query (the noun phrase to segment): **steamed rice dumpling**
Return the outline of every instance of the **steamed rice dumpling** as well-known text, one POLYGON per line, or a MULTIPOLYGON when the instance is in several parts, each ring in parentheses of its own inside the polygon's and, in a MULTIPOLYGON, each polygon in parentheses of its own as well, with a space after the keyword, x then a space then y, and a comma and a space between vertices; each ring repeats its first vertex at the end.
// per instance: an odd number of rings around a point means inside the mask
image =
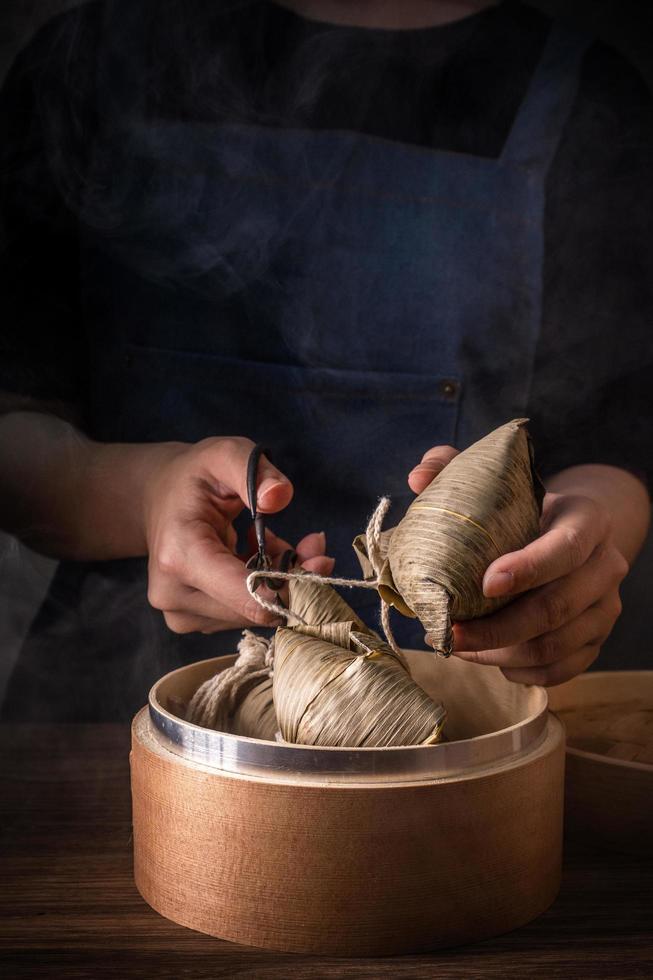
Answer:
POLYGON ((236 663, 204 683, 195 694, 186 712, 186 721, 234 734, 267 739, 278 737, 293 743, 335 746, 370 746, 426 744, 439 740, 445 716, 444 707, 434 702, 412 679, 402 655, 394 653, 356 614, 332 588, 299 571, 289 584, 290 607, 299 619, 295 625, 278 629, 272 642, 245 630, 236 663))
MULTIPOLYGON (((533 469, 532 450, 525 420, 520 419, 501 426, 454 458, 414 501, 399 524, 382 535, 381 548, 385 560, 379 575, 379 591, 381 598, 407 616, 418 617, 427 632, 427 639, 440 654, 449 655, 452 647, 451 620, 467 620, 488 614, 508 602, 507 598, 485 598, 482 586, 485 571, 494 560, 507 553, 522 548, 538 535, 543 489, 533 469)), ((364 539, 359 537, 355 543, 365 574, 371 574, 364 539)))
MULTIPOLYGON (((338 593, 316 577, 297 570, 289 582, 290 625, 278 629, 272 642, 246 632, 235 665, 200 687, 189 707, 188 720, 251 737, 272 738, 277 731, 287 742, 328 746, 380 746, 428 744, 439 740, 446 712, 413 681, 401 651, 385 642, 360 620, 338 593)), ((481 586, 486 568, 501 555, 522 548, 538 535, 543 490, 533 470, 531 445, 524 420, 516 420, 497 429, 452 460, 413 503, 397 527, 378 534, 382 510, 355 544, 365 573, 384 600, 408 616, 419 617, 435 650, 447 656, 452 648, 452 621, 481 617, 507 602, 506 598, 485 599, 481 586)))
POLYGON ((274 741, 278 730, 278 726, 274 707, 271 675, 259 681, 244 695, 242 700, 237 704, 229 722, 228 730, 235 735, 274 741))
POLYGON ((274 740, 278 729, 272 696, 271 657, 272 651, 268 640, 245 629, 238 645, 238 655, 234 664, 205 681, 196 691, 185 712, 185 720, 199 726, 247 737, 274 740))
POLYGON ((403 658, 363 624, 336 592, 303 576, 290 581, 290 607, 306 621, 306 625, 278 629, 276 634, 273 685, 275 709, 282 737, 289 742, 318 745, 360 747, 428 744, 439 740, 445 716, 444 708, 433 701, 414 681, 403 658))

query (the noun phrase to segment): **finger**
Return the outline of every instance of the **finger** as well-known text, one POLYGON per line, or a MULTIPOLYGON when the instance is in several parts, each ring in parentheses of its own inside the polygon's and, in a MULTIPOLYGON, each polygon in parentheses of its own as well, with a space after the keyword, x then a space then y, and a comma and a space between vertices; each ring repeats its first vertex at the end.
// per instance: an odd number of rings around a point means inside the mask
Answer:
MULTIPOLYGON (((169 594, 166 602, 162 603, 157 592, 151 593, 150 604, 163 612, 166 621, 169 616, 187 617, 191 620, 203 620, 208 624, 217 623, 216 629, 228 629, 254 625, 273 626, 281 625, 282 620, 270 613, 270 622, 255 622, 250 618, 235 613, 233 609, 210 596, 196 589, 185 587, 169 594)), ((181 630, 171 626, 175 632, 186 632, 200 628, 194 626, 181 630)), ((273 601, 274 597, 271 593, 269 601, 273 601)))
POLYGON ((586 670, 595 661, 599 654, 600 647, 591 645, 576 651, 568 657, 549 666, 534 668, 510 668, 502 669, 502 673, 508 680, 518 683, 548 687, 564 683, 586 670))
POLYGON ((326 543, 326 536, 324 532, 314 532, 303 537, 298 543, 296 549, 299 562, 302 563, 313 558, 325 555, 326 543))
MULTIPOLYGON (((290 543, 266 528, 265 532, 266 540, 266 552, 271 559, 278 558, 285 554, 288 550, 295 550, 300 563, 304 560, 325 554, 326 537, 324 532, 313 532, 302 538, 295 549, 293 549, 290 543)), ((247 531, 248 550, 243 557, 245 560, 257 551, 258 547, 254 528, 252 525, 247 531)))
POLYGON ((444 445, 431 448, 424 455, 421 462, 410 471, 408 478, 409 487, 417 494, 421 493, 444 468, 459 452, 453 447, 444 445))
POLYGON ((483 582, 483 592, 488 597, 514 595, 558 579, 584 564, 606 532, 605 519, 600 508, 588 498, 561 498, 566 502, 559 507, 557 515, 546 532, 523 549, 503 556, 492 563, 486 571, 483 582))
MULTIPOLYGON (((252 620, 234 612, 234 609, 196 588, 175 583, 162 588, 151 584, 148 590, 148 596, 151 605, 162 611, 165 615, 184 615, 221 624, 216 628, 225 629, 252 625, 252 620)), ((269 592, 261 586, 259 590, 264 597, 274 602, 274 593, 269 592)), ((260 625, 278 625, 282 622, 271 614, 272 621, 260 625)))
POLYGON ((178 634, 187 634, 193 632, 198 632, 206 634, 213 633, 235 627, 240 624, 232 624, 205 617, 195 615, 182 610, 174 610, 163 613, 166 624, 171 631, 178 634))
MULTIPOLYGON (((198 451, 199 459, 205 470, 205 474, 213 490, 218 496, 227 498, 236 495, 248 508, 250 503, 247 485, 247 467, 254 444, 251 440, 241 437, 226 437, 207 440, 199 445, 198 451)), ((293 488, 289 479, 262 454, 258 462, 257 485, 257 509, 265 513, 277 512, 287 506, 293 495, 293 488)))
MULTIPOLYGON (((265 549, 267 556, 273 560, 283 555, 288 550, 292 550, 291 544, 275 534, 269 529, 265 527, 265 549)), ((237 556, 239 559, 246 563, 252 556, 258 552, 258 543, 254 524, 253 523, 247 528, 246 535, 246 548, 244 552, 239 552, 237 556)))
POLYGON ((189 546, 184 578, 185 582, 215 602, 216 618, 227 618, 238 625, 272 625, 277 619, 248 593, 246 582, 250 572, 239 559, 219 546, 219 542, 206 537, 195 541, 189 546))
POLYGON ((602 646, 609 635, 619 612, 610 599, 597 603, 560 629, 534 638, 528 642, 498 649, 478 650, 465 650, 455 653, 459 658, 471 662, 508 668, 538 668, 545 667, 568 657, 576 651, 587 646, 602 646))
POLYGON ((624 574, 624 561, 613 546, 598 545, 585 565, 563 578, 532 590, 497 612, 482 618, 454 624, 454 650, 484 650, 504 648, 523 643, 535 637, 555 631, 593 605, 610 590, 616 589, 624 574))
POLYGON ((301 563, 301 567, 305 570, 323 576, 331 576, 335 566, 335 558, 327 556, 319 556, 308 559, 301 563))

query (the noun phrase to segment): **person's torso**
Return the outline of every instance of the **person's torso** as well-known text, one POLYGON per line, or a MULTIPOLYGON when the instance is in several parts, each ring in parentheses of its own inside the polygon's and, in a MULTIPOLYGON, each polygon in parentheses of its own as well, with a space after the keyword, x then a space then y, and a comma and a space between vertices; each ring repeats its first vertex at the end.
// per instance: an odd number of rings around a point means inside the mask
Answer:
MULTIPOLYGON (((238 29, 204 61, 192 60, 181 42, 174 58, 169 43, 160 50, 135 13, 133 25, 108 21, 94 72, 94 129, 84 153, 84 177, 69 192, 79 212, 84 324, 88 354, 86 425, 93 438, 114 441, 198 440, 210 435, 244 435, 262 444, 295 485, 294 501, 272 526, 291 541, 311 530, 324 529, 340 575, 358 571, 350 544, 381 494, 391 495, 397 519, 411 500, 406 474, 432 444, 467 444, 507 419, 525 414, 541 316, 545 177, 573 100, 583 41, 566 32, 549 33, 539 20, 529 33, 530 56, 514 57, 513 70, 523 87, 518 99, 497 100, 495 118, 478 125, 480 76, 506 69, 491 44, 498 11, 427 34, 436 47, 431 61, 419 35, 422 63, 415 73, 409 40, 369 35, 377 56, 366 61, 367 99, 384 91, 385 72, 432 102, 413 115, 413 141, 390 137, 384 127, 399 115, 391 98, 380 118, 369 104, 348 120, 328 105, 328 78, 341 88, 348 44, 362 45, 362 34, 297 27, 295 51, 285 51, 283 64, 313 65, 308 78, 248 61, 238 29), (165 98, 180 76, 188 82, 174 101, 165 98), (458 117, 446 124, 461 92, 458 117), (478 40, 486 26, 490 41, 478 40)), ((61 571, 75 579, 69 620, 85 627, 91 652, 100 643, 105 668, 116 672, 109 643, 112 580, 119 594, 128 567, 117 562, 113 568, 61 571), (103 604, 86 582, 100 582, 103 604)), ((151 625, 143 583, 141 612, 132 610, 134 642, 150 665, 162 666, 154 633, 145 639, 143 615, 151 625)), ((271 45, 259 33, 277 21, 258 3, 258 21, 246 23, 259 57, 271 45)), ((352 603, 373 626, 377 611, 368 592, 352 603)), ((403 643, 420 644, 420 626, 406 623, 397 634, 403 643)), ((224 635, 204 644, 207 653, 235 646, 235 637, 224 635)), ((194 656, 198 646, 178 637, 177 656, 194 656)), ((129 619, 122 618, 121 643, 129 645, 129 619)))

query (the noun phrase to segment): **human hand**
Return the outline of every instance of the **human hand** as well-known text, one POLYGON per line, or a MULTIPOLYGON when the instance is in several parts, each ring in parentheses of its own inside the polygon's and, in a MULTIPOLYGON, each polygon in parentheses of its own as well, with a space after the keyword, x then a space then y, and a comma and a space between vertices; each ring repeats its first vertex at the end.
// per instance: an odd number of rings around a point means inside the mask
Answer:
POLYGON ((444 468, 460 451, 448 445, 434 446, 424 454, 420 463, 415 466, 408 475, 408 484, 415 494, 420 494, 444 468))
POLYGON ((613 542, 610 513, 596 500, 584 495, 549 493, 544 498, 541 536, 522 550, 503 556, 492 563, 485 573, 483 587, 486 597, 517 596, 509 605, 489 616, 454 625, 454 653, 463 659, 479 663, 498 665, 508 679, 518 682, 551 686, 562 683, 587 669, 596 658, 621 612, 619 586, 629 569, 628 563, 613 542))
MULTIPOLYGON (((559 684, 584 671, 596 658, 621 611, 619 586, 629 569, 628 563, 613 541, 611 516, 608 508, 593 497, 575 493, 547 493, 544 499, 540 537, 523 549, 503 556, 489 565, 482 582, 486 597, 516 596, 509 605, 489 616, 454 624, 454 653, 463 660, 499 666, 506 677, 512 681, 549 686, 559 684)), ((450 447, 433 447, 409 476, 410 487, 418 494, 457 453, 450 447)))
MULTIPOLYGON (((244 562, 256 551, 254 535, 249 536, 249 554, 238 556, 235 552, 237 535, 232 523, 248 502, 246 479, 248 459, 255 443, 240 437, 215 437, 193 445, 173 444, 149 480, 145 500, 145 523, 149 557, 148 599, 153 606, 163 612, 167 625, 176 633, 198 632, 207 633, 249 625, 276 626, 275 617, 259 605, 248 593, 245 584, 248 573, 244 562)), ((276 513, 287 506, 294 494, 290 481, 262 455, 258 467, 258 508, 263 514, 276 513)), ((325 555, 325 536, 321 532, 307 535, 296 546, 298 561, 304 569, 324 575, 332 573, 334 560, 325 555)), ((266 549, 275 567, 283 553, 292 546, 267 530, 266 549)))

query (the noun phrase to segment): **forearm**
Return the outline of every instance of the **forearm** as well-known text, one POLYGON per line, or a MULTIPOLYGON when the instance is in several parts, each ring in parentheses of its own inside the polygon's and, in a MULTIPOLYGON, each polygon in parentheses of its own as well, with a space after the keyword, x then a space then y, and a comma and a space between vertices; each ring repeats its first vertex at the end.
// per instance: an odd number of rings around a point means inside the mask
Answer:
POLYGON ((642 546, 648 531, 651 513, 651 502, 644 484, 630 472, 616 467, 596 464, 572 467, 562 471, 545 481, 547 490, 563 494, 575 494, 589 497, 606 507, 612 519, 614 545, 631 565, 642 546))
POLYGON ((180 451, 182 444, 105 444, 92 441, 69 423, 57 417, 35 412, 13 412, 0 417, 0 521, 4 529, 15 534, 31 546, 55 557, 79 560, 99 560, 139 556, 147 553, 144 520, 144 491, 153 472, 163 461, 180 451))

